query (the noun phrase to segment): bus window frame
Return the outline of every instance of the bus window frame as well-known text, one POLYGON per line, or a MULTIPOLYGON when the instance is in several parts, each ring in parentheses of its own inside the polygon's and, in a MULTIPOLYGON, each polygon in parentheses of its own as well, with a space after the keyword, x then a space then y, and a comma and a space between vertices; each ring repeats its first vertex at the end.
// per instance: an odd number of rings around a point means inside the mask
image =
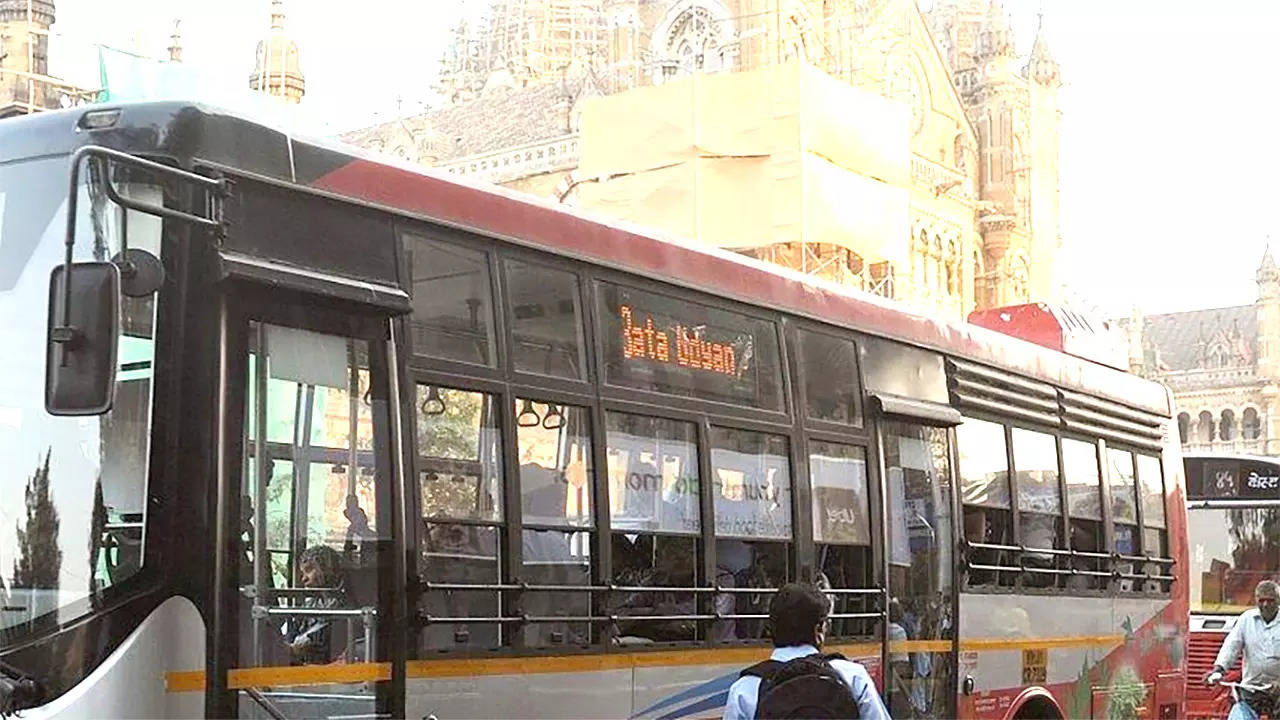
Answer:
POLYGON ((453 376, 506 380, 510 354, 505 307, 497 304, 505 301, 498 276, 501 272, 501 261, 498 244, 485 236, 468 233, 427 223, 413 223, 403 220, 396 223, 394 233, 399 245, 399 256, 404 267, 402 281, 412 306, 413 291, 412 264, 413 239, 420 238, 435 243, 478 253, 484 256, 489 277, 490 305, 493 316, 493 364, 475 363, 420 354, 415 351, 412 324, 414 313, 412 309, 397 321, 402 325, 403 347, 398 348, 401 355, 407 359, 407 367, 438 370, 448 372, 453 376))
POLYGON ((826 326, 802 319, 792 320, 784 317, 784 337, 787 347, 787 361, 793 380, 793 402, 794 414, 801 420, 799 424, 802 429, 823 431, 844 437, 855 437, 863 439, 870 445, 872 435, 869 418, 869 397, 863 382, 861 347, 863 338, 855 333, 826 326), (805 365, 803 358, 801 332, 822 335, 830 339, 848 342, 852 348, 855 367, 856 392, 859 404, 857 423, 843 423, 811 417, 808 411, 805 365))
MULTIPOLYGON (((219 313, 225 337, 221 345, 223 379, 218 382, 222 397, 218 423, 219 444, 218 499, 219 512, 212 577, 223 581, 212 585, 213 613, 206 632, 210 673, 205 689, 206 713, 224 717, 239 717, 239 692, 228 687, 228 669, 244 667, 240 659, 239 551, 227 552, 239 538, 242 488, 242 460, 246 455, 248 364, 251 323, 263 323, 362 340, 368 343, 371 387, 377 387, 380 375, 389 394, 380 415, 376 402, 371 409, 374 420, 373 454, 385 464, 387 478, 379 495, 379 509, 386 507, 388 549, 379 557, 379 611, 389 618, 404 617, 406 591, 410 586, 407 562, 409 525, 397 508, 405 507, 403 474, 408 468, 396 451, 393 434, 402 431, 397 422, 398 409, 403 409, 405 376, 397 371, 402 352, 394 328, 406 319, 394 317, 384 310, 321 298, 306 292, 270 288, 248 281, 234 281, 225 288, 219 313)), ((405 633, 393 632, 392 622, 378 623, 375 641, 391 670, 390 679, 376 683, 374 700, 394 715, 404 711, 406 650, 405 633)))
MULTIPOLYGON (((1005 424, 1006 432, 1006 447, 1010 470, 1011 504, 1014 515, 1013 523, 1015 543, 1024 547, 1029 547, 1023 542, 1022 529, 1022 514, 1029 511, 1022 510, 1020 505, 1022 488, 1019 478, 1014 444, 1015 430, 1019 429, 1052 437, 1055 456, 1059 504, 1059 515, 1063 520, 1056 539, 1063 549, 1068 548, 1067 539, 1069 532, 1069 519, 1066 514, 1067 500, 1065 494, 1064 478, 1062 474, 1063 462, 1061 452, 1061 433, 1055 428, 1024 421, 1018 422, 1011 421, 1005 424)), ((1061 589, 1058 579, 1064 576, 1054 574, 1055 581, 1048 587, 1039 588, 1026 586, 1025 581, 1027 577, 1038 573, 1026 571, 1025 564, 1023 571, 1016 576, 1015 589, 1020 594, 1057 594, 1061 589)), ((1030 548, 1056 550, 1061 548, 1030 548)))
MULTIPOLYGON (((1135 467, 1135 485, 1138 481, 1136 467, 1138 454, 1153 455, 1152 451, 1128 445, 1109 443, 1104 439, 1009 417, 1003 417, 990 412, 967 409, 964 416, 999 424, 1005 428, 1006 453, 1010 477, 1011 504, 1014 508, 1013 532, 1015 544, 1021 544, 1021 522, 1016 509, 1018 488, 1012 441, 1012 429, 1016 427, 1052 435, 1056 445, 1063 522, 1061 539, 1066 549, 1070 550, 1070 530, 1072 517, 1067 497, 1066 476, 1062 445, 1064 439, 1076 440, 1093 446, 1098 467, 1105 552, 1113 556, 1106 564, 1113 572, 1120 561, 1114 557, 1115 539, 1111 501, 1110 471, 1106 451, 1113 447, 1130 453, 1135 467)), ((1104 588, 1094 589, 1068 589, 1060 587, 1038 588, 1025 586, 1021 579, 1027 574, 1024 570, 1018 574, 1014 585, 970 585, 966 575, 961 586, 962 592, 988 594, 1062 595, 1089 597, 1123 597, 1168 598, 1171 592, 1149 592, 1138 589, 1120 592, 1118 580, 1114 577, 1108 580, 1104 588)), ((959 496, 959 449, 956 445, 958 513, 963 511, 963 503, 959 496)), ((1140 508, 1137 514, 1139 534, 1144 527, 1140 508)), ((1168 486, 1165 482, 1166 518, 1168 517, 1168 486)), ((1163 466, 1163 452, 1156 456, 1163 466)), ((1142 552, 1146 552, 1145 546, 1139 545, 1142 552)), ((1135 490, 1135 503, 1139 499, 1135 490)))
MULTIPOLYGON (((1097 489, 1099 496, 1101 519, 1080 516, 1082 520, 1101 523, 1103 551, 1110 554, 1113 546, 1113 529, 1111 523, 1110 491, 1108 481, 1105 454, 1107 441, 1078 432, 1061 431, 1056 433, 1058 440, 1059 464, 1063 500, 1067 548, 1072 551, 1070 523, 1076 517, 1070 513, 1065 457, 1062 449, 1063 441, 1068 439, 1087 444, 1093 447, 1095 465, 1098 475, 1097 489)), ((1111 597, 1115 595, 1110 578, 1097 589, 1087 589, 1065 590, 1066 594, 1088 597, 1111 597)), ((1107 560, 1107 567, 1113 566, 1114 560, 1107 560)))
POLYGON ((547 387, 594 395, 593 388, 599 383, 598 360, 593 353, 595 329, 594 307, 588 307, 591 296, 586 287, 592 280, 590 272, 573 263, 557 262, 553 259, 517 248, 497 250, 490 262, 500 276, 495 283, 497 288, 494 300, 504 303, 495 307, 495 312, 503 317, 500 326, 505 341, 504 347, 507 351, 499 367, 510 381, 535 384, 540 388, 547 387), (515 364, 515 327, 509 316, 514 310, 508 282, 508 267, 513 261, 537 268, 567 273, 576 280, 580 315, 578 319, 579 351, 583 363, 581 380, 554 375, 516 370, 515 364))
MULTIPOLYGON (((1134 483, 1134 495, 1138 556, 1147 555, 1169 561, 1168 556, 1152 555, 1145 546, 1144 531, 1146 527, 1138 468, 1138 455, 1155 456, 1160 463, 1162 479, 1162 495, 1165 507, 1166 525, 1164 531, 1168 539, 1169 507, 1169 486, 1165 481, 1164 450, 1155 451, 1129 444, 1109 442, 1101 438, 1099 456, 1102 466, 1103 481, 1106 486, 1103 506, 1108 552, 1112 554, 1111 567, 1117 573, 1121 564, 1129 562, 1132 574, 1140 574, 1138 563, 1120 560, 1115 548, 1115 534, 1111 490, 1111 474, 1110 461, 1106 454, 1112 448, 1130 453, 1134 483)), ((1172 597, 1172 583, 1161 583, 1168 589, 1157 591, 1149 591, 1144 588, 1145 581, 1131 580, 1133 587, 1129 590, 1122 590, 1119 583, 1126 578, 1113 577, 1109 585, 1111 594, 1117 597, 1164 599, 1172 597)))
MULTIPOLYGON (((1020 536, 1020 523, 1017 505, 1017 487, 1013 477, 1015 473, 1011 437, 1011 419, 988 411, 967 408, 962 411, 964 418, 978 420, 994 424, 1002 428, 1004 436, 1006 472, 1010 498, 1008 511, 1011 515, 1012 542, 1017 543, 1020 536)), ((964 527, 964 508, 969 506, 964 501, 962 483, 963 470, 960 453, 958 425, 951 429, 954 460, 953 481, 956 498, 956 528, 957 542, 966 542, 964 527)), ((997 582, 990 584, 970 584, 967 555, 965 556, 963 572, 957 574, 961 592, 983 594, 1020 594, 1021 577, 1022 573, 1018 573, 1011 584, 1001 584, 997 582)), ((962 560, 958 554, 957 560, 962 560)))

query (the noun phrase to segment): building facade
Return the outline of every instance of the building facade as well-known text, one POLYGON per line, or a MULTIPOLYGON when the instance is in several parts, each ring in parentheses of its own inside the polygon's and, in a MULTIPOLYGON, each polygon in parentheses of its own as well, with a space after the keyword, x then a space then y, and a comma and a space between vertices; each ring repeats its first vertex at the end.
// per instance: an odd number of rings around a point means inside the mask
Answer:
POLYGON ((1280 455, 1280 270, 1268 248, 1255 275, 1259 293, 1255 304, 1142 317, 1138 313, 1125 324, 1128 333, 1131 370, 1169 385, 1174 395, 1180 436, 1184 450, 1280 455))
MULTIPOLYGON (((961 317, 974 308, 1056 298, 1058 284, 1052 273, 1059 245, 1057 147, 1059 70, 1041 30, 1028 57, 1017 56, 1007 17, 997 0, 939 0, 926 16, 912 0, 498 0, 483 21, 460 24, 443 61, 437 87, 446 103, 430 112, 350 133, 345 140, 461 176, 488 181, 573 204, 581 202, 579 186, 599 180, 581 175, 581 110, 594 98, 625 95, 643 103, 643 88, 679 81, 688 75, 749 72, 798 61, 863 91, 904 105, 909 138, 909 221, 896 230, 895 250, 883 253, 880 240, 835 243, 779 236, 777 244, 750 248, 752 255, 900 299, 938 315, 961 317)), ((859 117, 848 117, 846 131, 859 133, 859 117)))
POLYGON ((96 95, 96 90, 78 87, 49 75, 49 35, 55 20, 55 5, 53 0, 0 0, 0 118, 81 104, 91 101, 96 95))

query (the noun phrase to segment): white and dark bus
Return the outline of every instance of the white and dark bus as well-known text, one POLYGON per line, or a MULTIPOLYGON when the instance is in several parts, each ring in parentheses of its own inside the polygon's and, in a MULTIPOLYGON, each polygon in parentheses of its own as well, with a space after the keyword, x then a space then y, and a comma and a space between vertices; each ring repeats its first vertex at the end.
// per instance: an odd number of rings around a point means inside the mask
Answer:
POLYGON ((1220 718, 1230 707, 1229 697, 1219 689, 1206 687, 1200 680, 1212 667, 1224 640, 1242 613, 1254 606, 1254 591, 1258 582, 1269 579, 1280 582, 1280 458, 1222 453, 1194 453, 1184 456, 1188 494, 1188 581, 1190 589, 1188 700, 1188 718, 1220 718))
POLYGON ((1187 606, 1184 484, 1167 389, 1117 370, 969 325, 930 321, 893 304, 721 251, 704 249, 497 189, 472 187, 192 104, 142 104, 61 111, 0 122, 0 311, 7 348, 0 356, 0 458, 8 501, 0 507, 0 704, 27 717, 552 717, 677 718, 718 716, 736 671, 766 655, 770 593, 789 580, 820 582, 834 601, 830 646, 867 664, 897 718, 1181 717, 1187 606))

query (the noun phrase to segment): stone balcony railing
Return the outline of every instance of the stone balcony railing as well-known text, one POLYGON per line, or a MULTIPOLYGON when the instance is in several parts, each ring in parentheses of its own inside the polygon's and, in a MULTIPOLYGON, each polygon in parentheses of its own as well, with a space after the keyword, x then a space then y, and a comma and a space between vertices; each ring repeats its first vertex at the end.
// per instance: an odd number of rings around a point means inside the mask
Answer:
POLYGON ((968 175, 956 169, 914 153, 911 159, 911 178, 914 185, 933 192, 938 196, 947 195, 953 198, 972 202, 975 198, 973 184, 968 175))
POLYGON ((456 160, 439 163, 435 167, 452 175, 471 178, 496 183, 501 183, 536 175, 575 168, 579 162, 580 138, 576 133, 557 138, 489 153, 472 155, 456 160))
POLYGON ((1244 386, 1263 382, 1264 378, 1260 377, 1253 366, 1234 367, 1188 370, 1161 373, 1152 377, 1176 391, 1204 388, 1229 386, 1233 387, 1244 386))
POLYGON ((1264 455, 1280 455, 1280 438, 1260 439, 1248 440, 1217 440, 1208 442, 1194 441, 1182 444, 1183 453, 1214 453, 1264 455))

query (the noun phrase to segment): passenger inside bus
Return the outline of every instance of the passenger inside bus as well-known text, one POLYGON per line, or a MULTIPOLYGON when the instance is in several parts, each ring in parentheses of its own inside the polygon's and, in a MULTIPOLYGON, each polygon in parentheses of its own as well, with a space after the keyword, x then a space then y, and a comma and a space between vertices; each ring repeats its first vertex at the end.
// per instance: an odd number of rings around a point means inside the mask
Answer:
POLYGON ((619 534, 613 535, 613 556, 617 564, 616 584, 625 587, 655 588, 651 591, 619 592, 613 601, 611 613, 625 617, 618 621, 615 643, 624 645, 663 642, 690 641, 695 640, 697 627, 695 619, 678 617, 696 615, 696 604, 693 593, 657 590, 663 587, 692 587, 695 582, 695 556, 685 547, 676 547, 684 538, 619 534), (645 616, 676 617, 665 620, 625 619, 629 617, 641 618, 645 616))
MULTIPOLYGON (((299 558, 298 569, 302 587, 319 591, 303 599, 301 607, 327 610, 350 609, 355 606, 350 599, 341 555, 333 548, 323 545, 315 545, 306 549, 299 558)), ((325 664, 345 658, 351 641, 345 623, 330 617, 302 617, 290 622, 286 636, 292 664, 325 664)))

